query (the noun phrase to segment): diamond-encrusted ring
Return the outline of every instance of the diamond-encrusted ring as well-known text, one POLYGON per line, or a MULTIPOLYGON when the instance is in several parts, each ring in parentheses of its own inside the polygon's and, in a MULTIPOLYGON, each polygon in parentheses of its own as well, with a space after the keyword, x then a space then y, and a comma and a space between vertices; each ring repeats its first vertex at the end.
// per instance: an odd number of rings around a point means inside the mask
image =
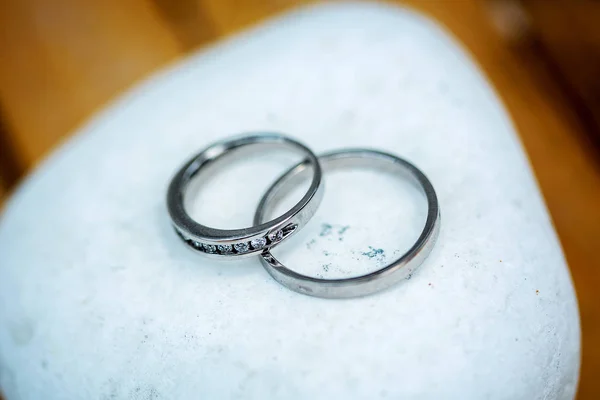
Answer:
MULTIPOLYGON (((328 153, 319 156, 319 160, 325 171, 331 168, 364 166, 393 172, 401 177, 413 181, 425 195, 428 205, 428 210, 425 225, 416 243, 401 257, 379 270, 360 276, 341 279, 324 279, 303 275, 285 267, 268 251, 261 253, 261 260, 265 268, 274 279, 291 290, 308 295, 326 298, 347 298, 367 295, 384 289, 410 276, 429 254, 434 246, 439 231, 440 217, 437 197, 431 182, 419 169, 407 161, 388 153, 367 149, 347 149, 328 153)), ((255 214, 254 223, 258 224, 262 221, 295 178, 301 178, 309 165, 303 162, 288 170, 267 190, 260 203, 255 214)))
POLYGON ((178 236, 192 249, 210 256, 221 257, 236 257, 254 255, 276 245, 304 226, 314 214, 321 201, 323 189, 321 168, 317 158, 311 150, 296 140, 277 133, 260 133, 233 137, 214 143, 196 155, 181 168, 172 179, 167 194, 167 208, 173 225, 178 236), (256 145, 267 145, 281 147, 300 153, 304 158, 304 162, 313 172, 312 180, 307 192, 289 211, 274 219, 248 228, 227 230, 213 228, 200 224, 191 218, 184 206, 184 197, 189 184, 202 169, 227 154, 228 155, 241 148, 256 145))

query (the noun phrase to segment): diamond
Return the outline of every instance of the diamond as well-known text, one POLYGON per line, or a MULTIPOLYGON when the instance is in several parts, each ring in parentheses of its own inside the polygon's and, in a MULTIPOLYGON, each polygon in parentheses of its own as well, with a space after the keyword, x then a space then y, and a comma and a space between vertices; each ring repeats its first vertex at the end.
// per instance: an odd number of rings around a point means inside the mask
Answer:
POLYGON ((278 231, 270 233, 268 236, 269 240, 272 242, 280 241, 283 237, 283 231, 279 230, 278 231))
POLYGON ((215 253, 216 251, 216 246, 207 244, 203 244, 203 249, 204 247, 205 252, 210 253, 215 253))
POLYGON ((217 247, 220 253, 224 254, 231 253, 233 250, 231 245, 218 245, 217 247))
POLYGON ((234 245, 235 250, 239 253, 244 253, 248 251, 249 249, 249 244, 247 243, 238 243, 234 245))
POLYGON ((257 238, 252 240, 250 243, 253 249, 259 249, 263 248, 266 244, 267 242, 266 238, 262 237, 261 238, 257 238))
POLYGON ((192 246, 197 249, 201 249, 203 245, 202 244, 202 243, 195 241, 192 240, 191 243, 192 246))

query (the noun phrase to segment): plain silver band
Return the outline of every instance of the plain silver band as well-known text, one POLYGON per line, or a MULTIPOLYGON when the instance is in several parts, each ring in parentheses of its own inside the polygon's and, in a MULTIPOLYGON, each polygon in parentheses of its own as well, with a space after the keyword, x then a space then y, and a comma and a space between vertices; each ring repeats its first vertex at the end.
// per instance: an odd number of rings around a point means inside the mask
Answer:
POLYGON ((238 257, 256 254, 281 242, 306 224, 316 211, 321 201, 323 189, 321 168, 317 158, 309 148, 295 140, 277 133, 262 133, 237 136, 214 143, 196 155, 181 168, 173 178, 168 189, 167 198, 168 212, 176 232, 189 247, 199 252, 216 257, 238 257), (307 192, 297 204, 284 214, 268 222, 259 224, 248 228, 227 230, 211 228, 194 221, 186 211, 184 203, 185 192, 193 178, 205 167, 210 165, 223 156, 249 145, 273 145, 301 153, 305 158, 302 164, 312 167, 313 177, 307 192))
MULTIPOLYGON (((323 298, 347 298, 367 295, 387 288, 404 279, 408 279, 429 254, 434 246, 439 231, 440 217, 437 196, 431 183, 421 171, 409 162, 391 154, 369 149, 345 149, 320 155, 319 160, 324 169, 352 166, 363 166, 369 168, 386 169, 400 174, 416 183, 425 195, 428 203, 428 212, 424 228, 415 244, 402 256, 388 265, 374 272, 352 278, 340 279, 322 279, 303 275, 286 268, 267 249, 261 254, 261 261, 268 272, 278 282, 290 289, 300 293, 323 298)), ((307 163, 299 163, 279 178, 267 191, 263 197, 255 214, 254 223, 260 223, 273 205, 293 186, 295 181, 303 176, 307 167, 307 163)))

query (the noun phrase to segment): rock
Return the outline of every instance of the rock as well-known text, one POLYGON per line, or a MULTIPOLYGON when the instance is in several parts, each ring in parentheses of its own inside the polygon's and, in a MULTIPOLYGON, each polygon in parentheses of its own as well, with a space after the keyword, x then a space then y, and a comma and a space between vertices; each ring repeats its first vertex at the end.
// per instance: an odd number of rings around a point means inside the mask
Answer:
MULTIPOLYGON (((0 223, 0 385, 8 399, 189 399, 268 398, 545 399, 573 399, 578 379, 580 338, 577 304, 569 272, 549 217, 511 122, 492 88, 457 43, 432 22, 413 12, 383 5, 339 4, 306 9, 280 18, 198 54, 154 76, 105 109, 33 173, 10 201, 0 223), (289 291, 272 280, 255 258, 225 263, 202 258, 184 247, 171 229, 165 210, 165 194, 170 177, 184 160, 213 140, 248 130, 284 131, 321 152, 339 147, 366 146, 384 149, 411 160, 428 175, 439 195, 443 225, 435 250, 411 279, 377 295, 341 301, 312 298, 289 291)), ((419 199, 386 176, 357 171, 352 175, 329 176, 322 208, 306 228, 281 249, 286 265, 324 276, 357 273, 356 268, 377 268, 410 244, 422 216, 419 199)), ((218 180, 209 180, 193 210, 198 217, 223 226, 250 224, 260 194, 291 161, 280 155, 234 161, 218 180)))

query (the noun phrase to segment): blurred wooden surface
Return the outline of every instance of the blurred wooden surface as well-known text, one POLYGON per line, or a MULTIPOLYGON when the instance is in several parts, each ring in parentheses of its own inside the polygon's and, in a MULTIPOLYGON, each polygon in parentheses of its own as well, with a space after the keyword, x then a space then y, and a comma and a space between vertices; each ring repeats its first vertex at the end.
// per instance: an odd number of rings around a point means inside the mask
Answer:
POLYGON ((549 68, 555 71, 556 78, 564 87, 565 93, 577 107, 580 111, 580 117, 591 129, 592 139, 600 147, 600 2, 587 0, 558 1, 520 0, 523 10, 527 13, 531 31, 539 44, 543 58, 547 59, 549 68))
MULTIPOLYGON (((83 0, 0 0, 0 103, 4 112, 8 135, 19 163, 26 169, 33 165, 53 146, 108 101, 159 67, 184 55, 188 51, 255 23, 275 13, 310 1, 296 0, 83 0)), ((490 24, 486 7, 478 0, 436 1, 407 0, 402 2, 423 11, 447 27, 471 52, 494 85, 512 116, 526 148, 564 248, 578 292, 583 328, 583 360, 579 399, 600 399, 600 381, 595 379, 600 373, 600 255, 600 170, 598 161, 575 114, 549 76, 536 60, 511 51, 504 40, 490 24)))
POLYGON ((173 32, 161 18, 153 4, 145 0, 105 0, 91 1, 69 0, 0 0, 0 95, 0 100, 11 136, 19 157, 29 167, 100 106, 146 74, 181 55, 181 47, 173 32))

